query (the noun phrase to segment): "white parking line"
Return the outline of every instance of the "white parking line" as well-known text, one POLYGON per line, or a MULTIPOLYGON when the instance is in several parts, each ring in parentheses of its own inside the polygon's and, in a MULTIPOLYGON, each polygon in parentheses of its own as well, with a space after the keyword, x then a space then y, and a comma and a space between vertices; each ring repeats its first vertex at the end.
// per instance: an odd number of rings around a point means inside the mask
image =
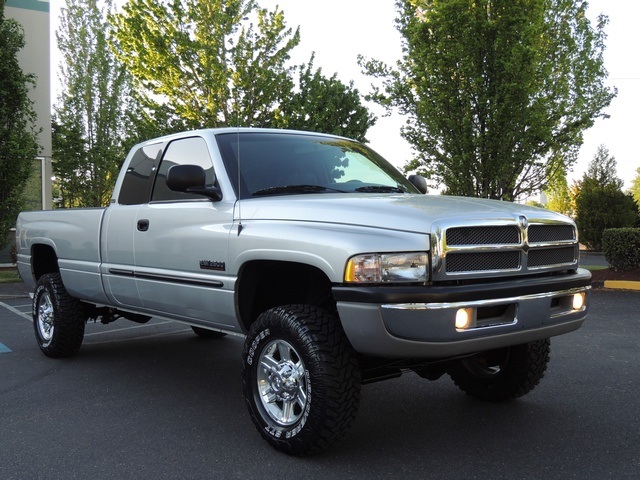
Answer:
POLYGON ((84 342, 84 345, 94 345, 114 343, 122 343, 126 341, 137 341, 143 339, 147 339, 157 337, 167 337, 171 336, 184 335, 190 332, 190 330, 183 329, 183 330, 167 332, 161 332, 142 336, 138 336, 130 338, 120 338, 113 340, 108 340, 88 341, 84 342))
MULTIPOLYGON (((147 324, 141 324, 135 325, 114 329, 108 329, 98 332, 86 333, 85 337, 108 334, 118 332, 130 330, 143 328, 147 328, 160 325, 176 323, 172 321, 163 321, 161 322, 155 322, 147 324)), ((0 302, 0 307, 4 307, 11 312, 27 320, 32 323, 32 317, 30 313, 26 313, 22 312, 14 307, 3 302, 0 302)), ((22 307, 30 305, 19 305, 22 307)))
POLYGON ((2 302, 0 302, 0 306, 5 308, 13 313, 14 313, 27 320, 32 323, 32 317, 30 314, 24 313, 11 306, 6 304, 2 302))
POLYGON ((117 332, 130 330, 142 328, 146 328, 161 325, 168 324, 172 324, 176 322, 170 321, 164 321, 162 322, 157 322, 146 324, 136 325, 115 329, 111 329, 95 332, 85 334, 85 337, 99 335, 107 334, 117 332))

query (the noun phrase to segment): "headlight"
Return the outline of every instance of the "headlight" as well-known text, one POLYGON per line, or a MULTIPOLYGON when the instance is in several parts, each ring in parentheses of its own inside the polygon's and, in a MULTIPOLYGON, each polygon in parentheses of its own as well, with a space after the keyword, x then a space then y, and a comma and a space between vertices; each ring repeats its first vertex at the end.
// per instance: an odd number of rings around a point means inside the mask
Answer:
POLYGON ((426 252, 407 252, 403 253, 365 254, 355 256, 348 260, 345 272, 345 283, 371 283, 426 282, 428 278, 428 256, 426 252))

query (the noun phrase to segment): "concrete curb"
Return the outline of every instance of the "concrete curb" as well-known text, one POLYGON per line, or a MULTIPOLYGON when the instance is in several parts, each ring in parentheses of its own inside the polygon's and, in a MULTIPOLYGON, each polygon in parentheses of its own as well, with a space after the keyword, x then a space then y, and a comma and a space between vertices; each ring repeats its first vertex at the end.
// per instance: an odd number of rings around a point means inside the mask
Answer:
POLYGON ((609 280, 604 281, 604 288, 609 289, 632 290, 640 291, 640 282, 636 281, 609 280))
POLYGON ((624 290, 633 290, 640 291, 640 282, 632 281, 606 280, 608 281, 592 281, 591 285, 592 289, 624 290))

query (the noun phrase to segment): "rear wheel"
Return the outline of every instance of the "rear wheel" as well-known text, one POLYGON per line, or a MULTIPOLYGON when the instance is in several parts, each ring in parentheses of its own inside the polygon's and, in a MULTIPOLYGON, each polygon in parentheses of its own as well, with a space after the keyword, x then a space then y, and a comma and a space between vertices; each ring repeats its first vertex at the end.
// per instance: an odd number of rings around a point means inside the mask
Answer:
POLYGON ((549 338, 524 344, 479 353, 473 356, 458 360, 450 367, 448 373, 458 387, 469 395, 484 400, 497 402, 514 399, 529 393, 539 382, 543 377, 549 361, 550 343, 549 338))
POLYGON ((33 309, 32 313, 36 340, 41 351, 47 356, 57 358, 67 357, 75 355, 80 348, 83 340, 86 318, 83 305, 76 299, 70 296, 63 285, 60 274, 44 274, 37 282, 33 300, 33 309))
POLYGON ((300 455, 325 449, 343 437, 355 419, 360 399, 360 369, 352 349, 337 318, 320 308, 306 305, 290 305, 271 309, 263 313, 252 326, 246 339, 243 351, 243 384, 245 399, 252 419, 259 432, 274 448, 289 454, 300 455))

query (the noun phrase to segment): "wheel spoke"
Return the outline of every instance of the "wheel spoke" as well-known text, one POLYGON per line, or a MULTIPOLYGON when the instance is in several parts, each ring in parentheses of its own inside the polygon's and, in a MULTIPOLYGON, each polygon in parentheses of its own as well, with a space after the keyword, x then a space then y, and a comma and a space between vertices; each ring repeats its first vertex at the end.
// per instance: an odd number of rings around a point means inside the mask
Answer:
POLYGON ((305 384, 301 382, 298 386, 297 394, 296 397, 297 401, 301 408, 302 410, 306 404, 307 401, 306 386, 305 384))
POLYGON ((272 372, 277 370, 278 366, 278 362, 271 356, 264 355, 260 360, 260 363, 263 368, 268 372, 272 372))
POLYGON ((275 393, 269 388, 263 393, 263 397, 268 404, 275 404, 277 400, 277 397, 275 393))
POLYGON ((287 344, 283 342, 279 342, 277 346, 278 351, 280 356, 280 360, 281 362, 290 361, 291 359, 291 349, 287 344))
POLYGON ((294 404, 295 400, 290 400, 292 401, 287 401, 283 402, 283 406, 281 416, 281 421, 287 423, 291 422, 291 421, 297 419, 294 410, 294 404))

